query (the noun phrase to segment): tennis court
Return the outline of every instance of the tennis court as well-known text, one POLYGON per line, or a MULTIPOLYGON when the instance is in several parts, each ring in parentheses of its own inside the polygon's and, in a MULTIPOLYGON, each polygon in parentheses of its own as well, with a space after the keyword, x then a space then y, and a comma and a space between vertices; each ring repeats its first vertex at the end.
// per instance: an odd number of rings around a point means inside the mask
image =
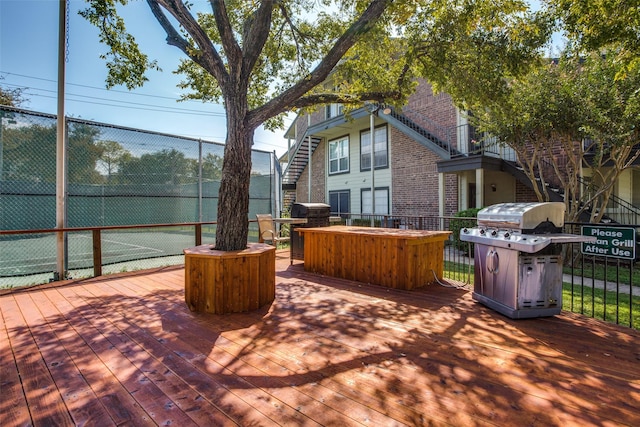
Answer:
MULTIPOLYGON (((121 264, 125 263, 148 264, 141 267, 148 268, 158 265, 152 259, 163 259, 177 256, 181 258, 170 263, 174 264, 182 262, 182 249, 195 245, 194 229, 175 231, 156 231, 103 231, 101 237, 103 269, 107 269, 111 266, 118 271, 133 270, 121 264)), ((52 276, 56 268, 56 236, 52 233, 23 238, 0 239, 0 287, 15 285, 16 277, 21 277, 48 274, 52 276)), ((73 277, 92 276, 93 266, 92 236, 91 232, 74 232, 67 235, 68 270, 73 277), (82 274, 80 270, 88 270, 82 274)), ((213 242, 214 234, 203 233, 203 243, 213 242)))

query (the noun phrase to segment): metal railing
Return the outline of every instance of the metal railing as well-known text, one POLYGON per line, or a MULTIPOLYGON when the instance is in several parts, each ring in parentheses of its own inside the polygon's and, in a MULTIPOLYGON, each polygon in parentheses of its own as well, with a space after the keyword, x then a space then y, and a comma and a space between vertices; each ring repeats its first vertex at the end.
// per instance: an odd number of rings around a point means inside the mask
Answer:
MULTIPOLYGON (((635 259, 622 259, 582 253, 581 243, 566 244, 563 273, 563 309, 591 317, 635 328, 640 330, 640 271, 636 267, 640 262, 640 237, 636 237, 635 259)), ((472 286, 474 280, 474 250, 471 243, 459 241, 459 230, 464 227, 474 227, 478 224, 476 218, 452 217, 421 217, 398 215, 375 215, 372 220, 375 227, 385 227, 430 230, 451 230, 452 234, 446 243, 444 257, 445 263, 444 278, 472 286)), ((372 215, 342 213, 343 225, 371 226, 372 215)), ((581 234, 581 226, 595 224, 577 223, 566 223, 564 233, 581 234)), ((640 224, 630 225, 606 224, 607 227, 621 227, 640 231, 640 224)))
MULTIPOLYGON (((55 269, 55 234, 65 232, 69 246, 67 265, 69 276, 75 279, 184 263, 183 248, 206 243, 214 244, 216 222, 192 222, 188 223, 67 228, 63 230, 52 229, 0 231, 0 289, 44 283, 58 279, 51 274, 55 269), (20 255, 21 262, 4 265, 1 256, 6 250, 20 255)), ((637 259, 624 260, 583 254, 579 244, 567 244, 563 278, 563 309, 587 316, 640 329, 640 273, 636 270, 637 259)), ((393 215, 359 215, 342 213, 342 224, 380 227, 429 230, 448 230, 453 232, 445 244, 444 263, 444 279, 470 289, 474 281, 474 264, 472 243, 459 241, 460 228, 477 226, 476 218, 432 216, 428 217, 393 215)), ((256 221, 250 221, 249 241, 258 241, 256 221)), ((567 223, 565 232, 580 234, 580 227, 587 224, 567 223)))

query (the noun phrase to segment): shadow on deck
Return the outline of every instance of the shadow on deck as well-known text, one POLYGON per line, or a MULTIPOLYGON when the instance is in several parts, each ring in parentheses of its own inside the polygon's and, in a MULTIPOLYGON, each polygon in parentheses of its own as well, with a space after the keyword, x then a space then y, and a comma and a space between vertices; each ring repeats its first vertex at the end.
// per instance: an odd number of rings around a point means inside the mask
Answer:
POLYGON ((184 302, 184 275, 181 266, 42 286, 0 296, 0 350, 2 371, 0 425, 241 425, 373 425, 464 425, 537 426, 640 425, 640 332, 568 313, 550 318, 511 320, 472 301, 468 291, 434 285, 415 291, 402 291, 306 273, 301 262, 290 265, 287 252, 277 252, 276 301, 258 311, 244 314, 218 315, 191 313, 184 302))

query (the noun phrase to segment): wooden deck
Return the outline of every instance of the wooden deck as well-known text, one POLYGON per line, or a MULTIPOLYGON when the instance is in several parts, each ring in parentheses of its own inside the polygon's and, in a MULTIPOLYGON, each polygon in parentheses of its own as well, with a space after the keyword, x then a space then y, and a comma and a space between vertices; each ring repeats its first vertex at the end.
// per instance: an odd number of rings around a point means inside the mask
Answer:
POLYGON ((304 273, 301 262, 292 265, 281 251, 277 260, 276 301, 271 305, 250 314, 219 315, 190 313, 184 301, 184 268, 169 268, 44 286, 0 295, 0 426, 132 425, 213 426, 311 425, 340 426, 452 425, 457 426, 636 426, 640 425, 640 332, 567 313, 552 318, 511 320, 472 301, 469 291, 435 285, 416 291, 402 291, 304 273))

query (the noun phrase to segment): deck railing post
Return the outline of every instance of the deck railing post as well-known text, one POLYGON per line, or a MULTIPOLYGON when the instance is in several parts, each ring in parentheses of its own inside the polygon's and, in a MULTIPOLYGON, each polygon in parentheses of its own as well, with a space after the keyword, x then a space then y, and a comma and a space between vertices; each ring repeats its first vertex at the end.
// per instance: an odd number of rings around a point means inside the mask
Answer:
POLYGON ((196 246, 200 246, 202 243, 202 225, 200 224, 196 224, 195 227, 195 244, 196 246))
POLYGON ((94 276, 102 276, 102 265, 101 242, 101 229, 93 229, 92 232, 93 254, 93 262, 94 276))

